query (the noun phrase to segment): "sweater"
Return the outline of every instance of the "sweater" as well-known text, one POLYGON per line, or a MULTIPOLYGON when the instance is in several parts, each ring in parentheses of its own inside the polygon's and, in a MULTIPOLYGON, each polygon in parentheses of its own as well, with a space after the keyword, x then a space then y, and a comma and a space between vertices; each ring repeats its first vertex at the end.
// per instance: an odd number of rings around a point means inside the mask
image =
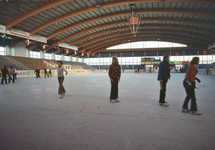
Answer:
POLYGON ((51 69, 57 69, 57 73, 58 77, 64 77, 63 72, 64 70, 67 74, 68 72, 62 65, 59 69, 59 67, 53 68, 51 69))
POLYGON ((167 82, 169 77, 170 77, 170 66, 168 61, 165 60, 163 61, 159 64, 158 79, 156 80, 164 80, 162 81, 167 82))
POLYGON ((195 77, 197 73, 197 71, 196 66, 192 65, 189 65, 189 66, 186 73, 185 80, 187 80, 191 82, 195 82, 195 77))
POLYGON ((121 67, 118 65, 110 65, 109 68, 109 75, 110 79, 116 78, 120 78, 121 74, 121 67))

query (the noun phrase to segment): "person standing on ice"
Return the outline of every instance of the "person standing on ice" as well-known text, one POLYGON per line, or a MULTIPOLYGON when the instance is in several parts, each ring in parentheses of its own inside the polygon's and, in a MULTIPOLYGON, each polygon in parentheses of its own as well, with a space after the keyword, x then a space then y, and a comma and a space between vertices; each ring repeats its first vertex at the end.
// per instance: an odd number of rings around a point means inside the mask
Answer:
POLYGON ((63 66, 62 67, 63 63, 62 61, 58 61, 58 67, 54 68, 51 69, 57 69, 58 80, 59 84, 58 94, 60 94, 60 98, 64 98, 62 97, 64 96, 66 92, 63 86, 64 76, 63 72, 65 71, 67 76, 68 72, 63 66))
POLYGON ((165 100, 166 94, 166 84, 168 81, 169 78, 170 80, 170 72, 169 57, 169 53, 164 53, 163 56, 163 61, 159 64, 158 79, 156 79, 160 81, 160 97, 159 102, 161 106, 165 106, 167 107, 170 105, 168 104, 167 104, 165 100))
POLYGON ((195 88, 196 88, 195 84, 195 80, 200 83, 201 82, 200 79, 196 78, 196 75, 198 71, 197 70, 195 65, 198 65, 199 63, 199 57, 194 57, 190 63, 190 64, 187 70, 185 78, 183 82, 184 87, 187 95, 185 99, 184 103, 182 107, 182 112, 191 112, 191 114, 197 115, 201 115, 202 113, 198 111, 196 102, 195 93, 195 88), (191 99, 191 108, 189 111, 188 107, 188 104, 190 99, 191 99))
POLYGON ((109 75, 111 83, 111 87, 110 100, 111 103, 120 102, 118 99, 118 82, 120 82, 121 70, 121 68, 118 62, 118 59, 115 57, 113 57, 112 60, 112 65, 109 66, 109 75))

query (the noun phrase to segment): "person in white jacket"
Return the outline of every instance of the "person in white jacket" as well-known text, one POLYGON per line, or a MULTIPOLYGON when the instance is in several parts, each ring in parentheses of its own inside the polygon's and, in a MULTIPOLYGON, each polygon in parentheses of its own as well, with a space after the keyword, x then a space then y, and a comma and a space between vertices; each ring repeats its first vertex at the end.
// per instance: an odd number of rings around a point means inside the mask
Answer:
POLYGON ((65 71, 67 76, 68 72, 63 66, 62 67, 63 63, 62 61, 58 61, 58 67, 54 68, 51 69, 57 69, 57 73, 58 77, 59 87, 58 94, 60 94, 60 98, 64 98, 62 97, 64 96, 66 92, 63 86, 64 76, 63 72, 65 71))

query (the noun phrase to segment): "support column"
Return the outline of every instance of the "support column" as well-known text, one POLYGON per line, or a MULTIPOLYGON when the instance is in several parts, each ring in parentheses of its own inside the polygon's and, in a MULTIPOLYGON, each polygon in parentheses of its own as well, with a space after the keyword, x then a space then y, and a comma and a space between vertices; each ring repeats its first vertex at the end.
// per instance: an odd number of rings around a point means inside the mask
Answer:
POLYGON ((55 54, 56 53, 52 52, 52 60, 55 60, 55 54))
POLYGON ((42 51, 40 51, 40 59, 44 59, 44 52, 42 51))
POLYGON ((14 46, 11 50, 11 56, 15 56, 15 53, 14 46))
POLYGON ((69 61, 72 61, 72 58, 70 54, 69 57, 69 61))
POLYGON ((133 60, 132 65, 133 63, 132 67, 133 71, 134 69, 134 52, 132 52, 132 62, 133 60))
POLYGON ((30 57, 30 53, 29 49, 26 48, 26 57, 30 57))
POLYGON ((100 69, 100 52, 99 54, 99 71, 100 69))
POLYGON ((9 46, 7 44, 5 47, 5 55, 9 55, 10 57, 11 54, 11 50, 9 46))
POLYGON ((61 54, 61 61, 64 61, 64 54, 61 54))

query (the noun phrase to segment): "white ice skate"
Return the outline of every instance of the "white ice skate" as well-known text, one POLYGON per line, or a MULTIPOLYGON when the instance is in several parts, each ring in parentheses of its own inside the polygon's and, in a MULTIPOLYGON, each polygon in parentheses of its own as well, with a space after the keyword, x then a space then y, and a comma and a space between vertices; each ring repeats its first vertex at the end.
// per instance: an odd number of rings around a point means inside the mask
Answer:
POLYGON ((120 102, 119 99, 115 99, 116 102, 120 102))
POLYGON ((202 113, 198 111, 191 111, 190 113, 194 115, 202 115, 202 113))
POLYGON ((185 113, 189 113, 191 111, 188 109, 182 108, 182 112, 185 113))
POLYGON ((160 106, 167 107, 170 105, 166 103, 160 103, 160 106))
POLYGON ((64 98, 63 97, 62 93, 60 96, 60 99, 64 98))
POLYGON ((112 100, 111 98, 110 103, 116 103, 116 102, 113 98, 112 100))

